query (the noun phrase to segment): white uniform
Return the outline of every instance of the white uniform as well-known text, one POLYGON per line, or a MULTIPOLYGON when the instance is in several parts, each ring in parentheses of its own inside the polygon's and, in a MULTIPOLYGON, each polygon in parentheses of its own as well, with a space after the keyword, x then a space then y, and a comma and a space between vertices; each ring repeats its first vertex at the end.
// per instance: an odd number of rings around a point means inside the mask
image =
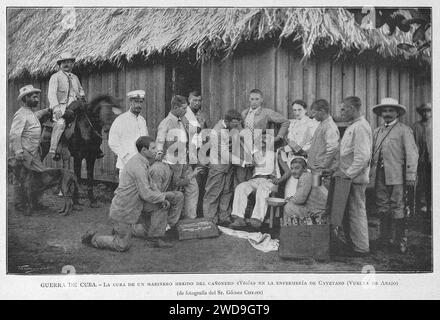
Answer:
POLYGON ((137 116, 130 111, 127 111, 116 118, 113 123, 110 129, 108 143, 110 148, 118 157, 116 167, 121 171, 124 166, 132 156, 138 153, 135 143, 139 137, 148 135, 148 131, 145 119, 140 115, 137 116))

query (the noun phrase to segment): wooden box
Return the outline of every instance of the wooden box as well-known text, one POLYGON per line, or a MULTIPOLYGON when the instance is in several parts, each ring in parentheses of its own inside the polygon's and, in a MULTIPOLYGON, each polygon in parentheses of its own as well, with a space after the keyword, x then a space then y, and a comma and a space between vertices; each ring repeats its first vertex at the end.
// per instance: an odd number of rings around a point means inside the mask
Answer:
POLYGON ((321 225, 298 225, 282 226, 280 232, 279 249, 279 253, 282 258, 298 259, 305 258, 313 258, 316 260, 328 260, 330 257, 330 229, 328 224, 323 224, 321 225))
POLYGON ((186 219, 182 220, 177 223, 177 228, 178 236, 179 240, 208 238, 215 237, 219 236, 219 230, 217 226, 209 219, 205 218, 199 218, 195 219, 186 219))

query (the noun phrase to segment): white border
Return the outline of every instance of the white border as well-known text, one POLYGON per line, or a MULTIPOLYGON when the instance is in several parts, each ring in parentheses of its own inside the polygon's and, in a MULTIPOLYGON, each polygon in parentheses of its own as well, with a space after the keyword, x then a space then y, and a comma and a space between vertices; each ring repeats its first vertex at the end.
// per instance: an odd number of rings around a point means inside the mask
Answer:
MULTIPOLYGON (((6 275, 6 216, 5 203, 2 203, 0 223, 1 236, 0 241, 0 299, 7 299, 150 299, 269 299, 418 299, 440 299, 439 253, 438 246, 440 233, 438 216, 439 200, 438 192, 440 183, 439 179, 434 179, 433 201, 434 215, 433 257, 434 273, 411 274, 286 274, 173 274, 119 275, 70 275, 48 276, 26 276, 6 275), (317 285, 243 286, 210 286, 207 282, 218 281, 240 281, 238 280, 255 281, 316 281, 317 285), (264 295, 225 295, 177 296, 177 290, 203 291, 218 290, 226 291, 227 289, 242 290, 263 290, 264 295), (154 282, 174 282, 176 281, 206 282, 205 286, 179 287, 140 287, 135 284, 154 282), (347 286, 348 281, 361 281, 373 276, 378 281, 398 282, 398 285, 382 286, 347 286), (80 283, 85 284, 90 282, 97 284, 108 283, 135 283, 134 287, 116 287, 102 288, 80 287, 80 283), (43 288, 49 283, 63 283, 67 286, 69 282, 78 284, 78 288, 43 288), (319 281, 344 281, 346 285, 319 285, 319 281)), ((6 0, 1 6, 1 72, 2 84, 0 90, 3 106, 6 106, 6 88, 7 84, 6 69, 6 6, 120 6, 122 2, 111 0, 95 0, 92 5, 87 1, 82 0, 70 1, 43 1, 35 2, 20 0, 6 0)), ((126 1, 123 6, 198 6, 296 6, 300 7, 315 6, 328 6, 330 1, 251 1, 241 2, 228 0, 218 1, 207 0, 177 1, 126 1)), ((333 1, 332 6, 403 6, 402 1, 345 1, 333 1)), ((403 5, 416 7, 427 6, 433 8, 433 30, 439 30, 439 6, 437 1, 410 1, 403 5)), ((0 115, 2 126, 0 144, 0 150, 5 150, 7 141, 6 130, 6 108, 4 107, 0 115)), ((0 193, 1 199, 6 199, 6 174, 5 159, 1 158, 0 174, 1 178, 0 193)), ((433 101, 440 101, 439 91, 434 89, 440 81, 436 60, 433 57, 433 101)), ((434 134, 434 159, 440 159, 437 134, 434 134)), ((433 38, 433 53, 436 58, 439 47, 439 36, 433 38)), ((434 128, 439 128, 439 113, 436 109, 433 113, 434 128)), ((438 171, 436 166, 433 166, 433 177, 437 177, 438 171)))

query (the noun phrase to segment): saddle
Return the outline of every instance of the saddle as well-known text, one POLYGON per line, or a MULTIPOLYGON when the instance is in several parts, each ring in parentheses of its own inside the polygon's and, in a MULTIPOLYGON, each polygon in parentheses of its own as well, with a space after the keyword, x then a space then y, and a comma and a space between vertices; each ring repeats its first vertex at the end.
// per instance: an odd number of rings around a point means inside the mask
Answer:
MULTIPOLYGON (((65 114, 61 117, 65 119, 66 126, 63 133, 65 138, 69 139, 72 137, 75 130, 76 122, 76 117, 73 110, 66 109, 65 114)), ((48 128, 48 132, 52 132, 53 124, 54 122, 52 118, 50 118, 42 124, 42 126, 48 128)))

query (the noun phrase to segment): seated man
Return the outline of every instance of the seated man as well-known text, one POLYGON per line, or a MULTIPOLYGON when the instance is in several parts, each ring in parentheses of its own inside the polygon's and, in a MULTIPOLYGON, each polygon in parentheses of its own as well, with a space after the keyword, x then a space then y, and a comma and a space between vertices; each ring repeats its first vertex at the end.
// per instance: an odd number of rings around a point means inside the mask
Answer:
POLYGON ((284 220, 285 224, 291 224, 290 220, 298 218, 300 220, 305 220, 309 218, 317 224, 323 224, 326 219, 325 213, 327 198, 327 191, 324 186, 316 187, 312 186, 312 173, 307 171, 307 166, 306 161, 302 158, 294 158, 291 165, 292 176, 299 180, 296 191, 294 195, 286 200, 288 200, 284 208, 284 220))
POLYGON ((114 221, 113 235, 100 235, 93 231, 88 231, 82 238, 83 243, 99 248, 106 248, 121 252, 128 250, 130 246, 132 236, 150 239, 154 247, 163 248, 174 246, 163 239, 167 225, 174 226, 178 221, 183 205, 183 193, 174 191, 164 192, 158 190, 150 175, 150 162, 153 162, 156 156, 156 146, 153 138, 146 136, 142 136, 136 140, 136 147, 139 153, 135 155, 127 162, 122 171, 121 178, 110 208, 110 218, 114 221), (139 223, 142 212, 145 216, 145 224, 139 223))
POLYGON ((262 145, 261 149, 254 152, 254 160, 255 166, 253 175, 250 180, 240 183, 235 190, 231 217, 235 220, 228 227, 235 229, 240 229, 248 225, 255 229, 259 229, 265 217, 267 210, 267 204, 266 200, 272 191, 276 191, 276 186, 289 178, 291 172, 286 163, 273 151, 274 147, 274 143, 273 136, 262 133, 262 145), (248 197, 252 192, 256 192, 256 201, 251 218, 245 221, 244 216, 247 205, 248 197), (278 165, 280 165, 284 173, 280 179, 280 171, 278 165))

